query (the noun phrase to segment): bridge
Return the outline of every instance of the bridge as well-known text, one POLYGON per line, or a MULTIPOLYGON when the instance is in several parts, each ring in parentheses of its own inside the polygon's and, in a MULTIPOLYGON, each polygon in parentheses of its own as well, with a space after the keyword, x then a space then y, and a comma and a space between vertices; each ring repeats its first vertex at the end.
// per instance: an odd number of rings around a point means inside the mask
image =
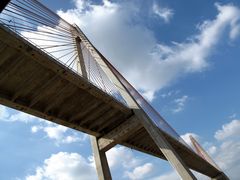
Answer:
POLYGON ((99 179, 111 179, 111 174, 109 169, 105 152, 118 144, 143 152, 168 161, 178 173, 182 179, 197 179, 190 170, 194 170, 215 179, 229 179, 193 139, 197 152, 193 151, 164 119, 94 46, 77 25, 70 24, 36 0, 2 0, 0 6, 0 103, 4 105, 50 121, 91 135, 91 141, 98 175, 99 179))

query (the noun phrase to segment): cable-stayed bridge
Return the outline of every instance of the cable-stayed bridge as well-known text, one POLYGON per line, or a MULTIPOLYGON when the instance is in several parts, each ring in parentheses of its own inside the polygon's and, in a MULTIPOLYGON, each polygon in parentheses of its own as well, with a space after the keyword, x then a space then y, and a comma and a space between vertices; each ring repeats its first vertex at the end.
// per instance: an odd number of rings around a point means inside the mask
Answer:
POLYGON ((194 170, 215 179, 229 179, 217 166, 203 150, 198 155, 200 144, 196 144, 197 152, 193 151, 181 138, 175 131, 160 115, 138 92, 91 43, 78 26, 70 24, 36 0, 1 0, 0 5, 1 10, 0 17, 0 103, 4 105, 65 126, 90 134, 99 179, 111 179, 111 175, 106 158, 105 152, 118 144, 167 160, 175 169, 182 179, 196 179, 190 169, 194 170))

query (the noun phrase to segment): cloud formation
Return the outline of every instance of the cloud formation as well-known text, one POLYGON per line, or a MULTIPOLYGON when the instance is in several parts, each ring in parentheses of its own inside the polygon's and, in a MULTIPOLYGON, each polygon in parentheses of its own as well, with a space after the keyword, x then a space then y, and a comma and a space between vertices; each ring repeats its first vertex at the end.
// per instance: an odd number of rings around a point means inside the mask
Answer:
POLYGON ((58 14, 72 23, 78 24, 94 44, 125 76, 128 80, 150 100, 154 98, 157 91, 165 87, 170 85, 180 77, 188 74, 205 70, 209 65, 209 57, 213 52, 222 38, 227 32, 229 39, 233 40, 238 37, 239 31, 240 8, 230 4, 225 5, 215 4, 218 13, 214 19, 205 21, 198 26, 198 33, 194 35, 187 37, 185 42, 177 42, 168 45, 160 42, 156 39, 152 30, 145 27, 137 21, 137 14, 141 13, 136 6, 129 2, 111 2, 106 0, 101 4, 96 5, 89 1, 82 2, 79 0, 75 0, 75 8, 65 11, 59 10, 58 14))
POLYGON ((120 147, 115 147, 109 150, 106 154, 108 159, 109 165, 110 167, 115 168, 120 167, 118 166, 123 166, 123 168, 132 168, 137 166, 141 163, 140 159, 136 158, 131 150, 122 146, 118 146, 120 147))
POLYGON ((126 171, 125 173, 128 178, 132 180, 135 180, 146 179, 146 177, 148 177, 153 170, 153 166, 155 166, 151 163, 146 163, 140 166, 136 166, 138 167, 134 168, 132 172, 126 171))
MULTIPOLYGON (((36 168, 35 173, 26 177, 27 180, 42 180, 47 179, 52 180, 69 179, 67 180, 84 179, 96 179, 96 175, 93 158, 85 158, 81 155, 77 153, 58 152, 60 153, 50 155, 52 156, 45 160, 43 165, 36 168)), ((107 152, 107 156, 110 167, 113 173, 116 169, 116 171, 123 176, 118 178, 125 179, 140 179, 163 180, 177 180, 180 178, 174 170, 161 175, 159 175, 159 170, 158 172, 154 171, 154 167, 158 167, 157 166, 154 161, 150 161, 144 158, 136 156, 129 148, 118 146, 113 148, 107 152)), ((216 140, 218 142, 204 142, 202 138, 196 134, 192 133, 187 133, 181 136, 188 144, 190 144, 189 135, 191 135, 195 137, 211 155, 212 157, 220 167, 230 178, 230 179, 237 180, 239 175, 240 149, 240 131, 236 131, 236 133, 229 135, 227 139, 216 140), (231 137, 235 137, 239 137, 237 139, 231 137)), ((201 180, 205 180, 210 179, 205 176, 198 173, 194 172, 197 178, 201 180)), ((224 125, 227 126, 232 124, 237 120, 234 120, 229 123, 224 125)), ((240 120, 236 121, 240 122, 240 120)), ((215 131, 218 132, 219 130, 215 131)))
POLYGON ((78 132, 73 132, 73 129, 70 133, 69 131, 69 128, 59 125, 51 123, 50 124, 38 125, 32 126, 31 131, 32 133, 36 133, 41 131, 45 133, 48 138, 54 140, 56 145, 63 144, 67 144, 77 142, 82 142, 86 139, 88 135, 87 134, 83 134, 83 135, 78 132))
POLYGON ((152 178, 151 180, 179 180, 179 176, 173 171, 169 172, 165 174, 152 178))
POLYGON ((27 114, 23 112, 19 112, 11 113, 9 111, 10 109, 4 106, 0 105, 0 120, 8 122, 22 122, 27 123, 35 121, 39 119, 39 121, 43 121, 38 118, 31 115, 27 114))
POLYGON ((214 156, 219 166, 229 174, 230 178, 231 179, 235 180, 239 179, 240 159, 240 155, 239 157, 240 151, 240 121, 239 119, 235 119, 228 123, 224 124, 220 130, 216 131, 215 136, 215 137, 218 141, 220 144, 216 149, 214 156))
POLYGON ((168 23, 173 16, 174 14, 173 10, 169 8, 159 6, 157 3, 153 3, 152 9, 154 14, 158 16, 159 18, 163 19, 165 23, 168 23))
POLYGON ((173 113, 177 113, 183 111, 184 109, 184 107, 186 103, 189 98, 187 95, 185 95, 179 98, 174 100, 174 102, 176 106, 173 110, 173 113))
POLYGON ((112 171, 113 172, 117 171, 118 174, 120 172, 121 177, 117 177, 120 179, 133 179, 131 180, 149 179, 152 175, 153 177, 154 169, 154 164, 148 161, 148 159, 143 159, 143 158, 136 155, 133 151, 128 148, 121 146, 117 146, 107 151, 107 157, 109 165, 112 171))
POLYGON ((5 120, 8 116, 9 118, 9 114, 6 107, 1 105, 0 106, 0 120, 5 120))
POLYGON ((52 140, 54 140, 56 145, 63 144, 67 144, 77 142, 82 142, 87 139, 87 135, 86 134, 82 134, 64 126, 58 125, 49 121, 41 119, 23 112, 12 110, 10 113, 10 109, 4 106, 0 105, 0 119, 1 121, 10 122, 20 122, 32 125, 31 128, 31 132, 34 134, 42 132, 46 135, 46 137, 52 140))
POLYGON ((199 140, 199 136, 197 134, 193 133, 187 133, 183 135, 181 135, 181 137, 184 141, 185 142, 191 147, 192 147, 193 150, 194 148, 190 139, 190 135, 195 139, 198 141, 199 140))
POLYGON ((47 180, 45 179, 52 180, 77 180, 81 179, 88 180, 96 180, 97 178, 95 170, 90 161, 86 159, 82 156, 80 154, 76 153, 75 153, 60 152, 56 154, 52 154, 51 157, 45 160, 43 165, 36 168, 35 174, 26 176, 26 180, 47 180))
POLYGON ((223 125, 222 128, 223 129, 218 130, 215 134, 215 138, 218 140, 224 140, 230 137, 232 138, 233 137, 239 137, 240 127, 240 120, 235 120, 237 119, 233 120, 229 123, 223 125))
MULTIPOLYGON (((97 179, 94 160, 93 156, 86 158, 81 155, 82 154, 77 153, 59 152, 60 153, 53 154, 48 158, 44 160, 44 163, 36 168, 34 173, 26 176, 26 180, 46 180, 44 179, 53 180, 73 180, 77 179, 92 180, 97 179)), ((136 157, 130 149, 120 146, 118 146, 113 148, 107 152, 107 157, 110 168, 114 171, 115 169, 119 174, 119 171, 122 171, 122 176, 118 179, 145 179, 150 175, 151 177, 151 172, 153 168, 153 164, 144 162, 136 157)))

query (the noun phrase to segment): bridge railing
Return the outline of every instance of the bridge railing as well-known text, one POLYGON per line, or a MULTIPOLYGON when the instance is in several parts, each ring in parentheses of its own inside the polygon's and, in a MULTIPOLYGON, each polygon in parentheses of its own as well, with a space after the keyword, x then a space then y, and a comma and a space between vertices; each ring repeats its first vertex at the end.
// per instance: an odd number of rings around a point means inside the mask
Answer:
MULTIPOLYGON (((5 8, 0 15, 0 23, 6 27, 10 30, 19 35, 35 46, 39 49, 55 59, 57 61, 73 71, 75 73, 83 77, 81 72, 78 70, 77 65, 79 61, 79 58, 76 41, 76 37, 78 33, 74 27, 63 19, 36 0, 11 0, 5 8)), ((83 53, 84 61, 86 64, 87 77, 88 81, 106 93, 110 95, 120 102, 126 105, 125 101, 115 86, 107 76, 92 56, 85 46, 81 43, 81 48, 83 53)))

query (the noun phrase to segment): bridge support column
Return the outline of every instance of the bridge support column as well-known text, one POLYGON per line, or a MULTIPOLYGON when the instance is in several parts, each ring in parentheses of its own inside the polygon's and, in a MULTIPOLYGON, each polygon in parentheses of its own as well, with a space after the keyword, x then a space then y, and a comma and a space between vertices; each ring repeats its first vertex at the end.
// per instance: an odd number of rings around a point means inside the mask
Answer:
MULTIPOLYGON (((196 151, 199 155, 200 156, 211 164, 220 171, 223 171, 220 168, 208 154, 201 146, 194 137, 190 135, 190 139, 196 151)), ((211 179, 214 180, 229 180, 229 179, 223 172, 217 176, 211 179)))
POLYGON ((152 121, 152 120, 148 118, 148 116, 140 109, 136 109, 138 110, 134 110, 134 111, 136 115, 141 121, 143 125, 158 147, 172 166, 176 170, 183 180, 196 180, 196 178, 186 165, 167 140, 158 128, 152 121))
POLYGON ((95 136, 91 136, 91 143, 94 156, 95 162, 98 178, 100 180, 112 180, 111 175, 107 160, 105 152, 100 150, 99 147, 97 139, 95 136))
POLYGON ((78 59, 79 61, 77 63, 77 72, 81 72, 81 75, 85 78, 87 79, 88 77, 87 78, 87 73, 84 60, 81 47, 80 42, 81 44, 81 40, 78 36, 75 40, 78 54, 78 59))

